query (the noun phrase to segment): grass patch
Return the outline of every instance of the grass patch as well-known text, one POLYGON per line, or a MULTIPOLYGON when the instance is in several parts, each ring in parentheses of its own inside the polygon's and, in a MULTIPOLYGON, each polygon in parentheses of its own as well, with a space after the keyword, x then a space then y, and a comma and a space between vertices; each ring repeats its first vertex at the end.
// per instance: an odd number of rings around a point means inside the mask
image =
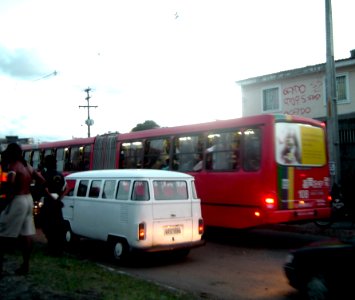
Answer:
MULTIPOLYGON (((166 288, 157 284, 120 273, 87 260, 82 260, 73 256, 66 254, 60 257, 52 257, 46 255, 44 246, 36 244, 33 254, 31 258, 30 274, 23 279, 26 283, 32 294, 29 299, 70 299, 101 300, 132 299, 136 300, 159 299, 165 300, 196 299, 192 294, 166 288)), ((13 260, 16 265, 21 263, 21 258, 19 253, 7 255, 8 260, 13 260)), ((18 287, 18 279, 14 284, 18 287)))

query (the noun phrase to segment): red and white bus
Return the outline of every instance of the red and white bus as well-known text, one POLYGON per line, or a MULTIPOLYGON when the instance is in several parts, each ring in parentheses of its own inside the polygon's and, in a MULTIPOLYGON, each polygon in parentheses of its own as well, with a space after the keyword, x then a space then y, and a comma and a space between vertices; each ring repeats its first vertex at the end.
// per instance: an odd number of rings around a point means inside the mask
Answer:
POLYGON ((188 173, 194 176, 198 194, 201 199, 202 211, 206 226, 211 226, 243 229, 269 224, 324 219, 329 218, 331 212, 330 181, 327 154, 325 125, 319 121, 295 116, 266 114, 260 115, 184 126, 160 128, 122 134, 118 133, 68 141, 23 146, 25 158, 35 166, 39 166, 41 160, 48 153, 56 154, 59 170, 65 173, 82 170, 126 168, 168 169, 188 173))

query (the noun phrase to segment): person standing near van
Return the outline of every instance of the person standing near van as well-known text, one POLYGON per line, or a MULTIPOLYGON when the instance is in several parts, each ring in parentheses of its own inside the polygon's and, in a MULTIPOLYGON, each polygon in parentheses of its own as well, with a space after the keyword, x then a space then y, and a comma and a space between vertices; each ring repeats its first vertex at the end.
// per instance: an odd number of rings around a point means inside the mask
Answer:
POLYGON ((42 174, 47 183, 48 192, 44 196, 44 202, 40 214, 41 228, 46 237, 48 245, 48 252, 52 255, 59 255, 63 252, 64 236, 64 222, 62 212, 63 204, 61 200, 65 186, 65 182, 63 174, 57 170, 57 163, 54 155, 47 155, 44 160, 44 169, 42 174))
POLYGON ((21 147, 15 143, 10 143, 2 155, 7 167, 7 189, 6 196, 10 202, 1 213, 0 218, 0 276, 3 276, 3 263, 5 251, 8 247, 15 239, 19 238, 23 258, 23 262, 20 268, 16 272, 17 275, 26 275, 29 271, 30 258, 33 242, 33 237, 36 233, 36 230, 33 217, 33 200, 30 189, 33 180, 42 185, 46 183, 42 175, 35 170, 23 159, 21 147))

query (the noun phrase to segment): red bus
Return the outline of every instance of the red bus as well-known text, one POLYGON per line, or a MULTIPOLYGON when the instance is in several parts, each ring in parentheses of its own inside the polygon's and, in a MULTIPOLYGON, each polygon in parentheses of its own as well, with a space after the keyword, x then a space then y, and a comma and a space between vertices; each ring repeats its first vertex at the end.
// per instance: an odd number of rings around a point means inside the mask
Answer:
POLYGON ((70 140, 37 144, 31 144, 21 145, 22 147, 25 160, 29 162, 35 169, 41 169, 43 165, 44 157, 51 154, 55 155, 57 160, 57 169, 66 175, 75 171, 90 170, 90 162, 92 161, 93 149, 95 138, 79 138, 70 140))
POLYGON ((149 168, 175 170, 193 175, 202 206, 202 211, 206 226, 233 228, 249 228, 269 224, 324 219, 329 218, 331 212, 330 181, 327 154, 325 125, 317 120, 294 116, 265 114, 229 120, 223 120, 199 124, 154 129, 122 134, 117 133, 83 139, 23 146, 25 156, 34 166, 38 166, 45 155, 51 152, 57 156, 59 170, 65 173, 81 170, 123 168, 149 168))

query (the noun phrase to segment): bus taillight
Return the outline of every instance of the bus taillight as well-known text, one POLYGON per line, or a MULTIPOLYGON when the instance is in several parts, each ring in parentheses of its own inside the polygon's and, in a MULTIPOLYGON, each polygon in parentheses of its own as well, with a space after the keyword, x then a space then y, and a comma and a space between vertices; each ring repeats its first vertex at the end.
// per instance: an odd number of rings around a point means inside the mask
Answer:
POLYGON ((267 209, 274 209, 275 207, 275 202, 276 202, 274 198, 272 197, 267 197, 264 199, 264 203, 267 209))
POLYGON ((146 227, 144 222, 140 223, 139 222, 138 229, 138 239, 141 240, 145 240, 146 236, 146 227))

